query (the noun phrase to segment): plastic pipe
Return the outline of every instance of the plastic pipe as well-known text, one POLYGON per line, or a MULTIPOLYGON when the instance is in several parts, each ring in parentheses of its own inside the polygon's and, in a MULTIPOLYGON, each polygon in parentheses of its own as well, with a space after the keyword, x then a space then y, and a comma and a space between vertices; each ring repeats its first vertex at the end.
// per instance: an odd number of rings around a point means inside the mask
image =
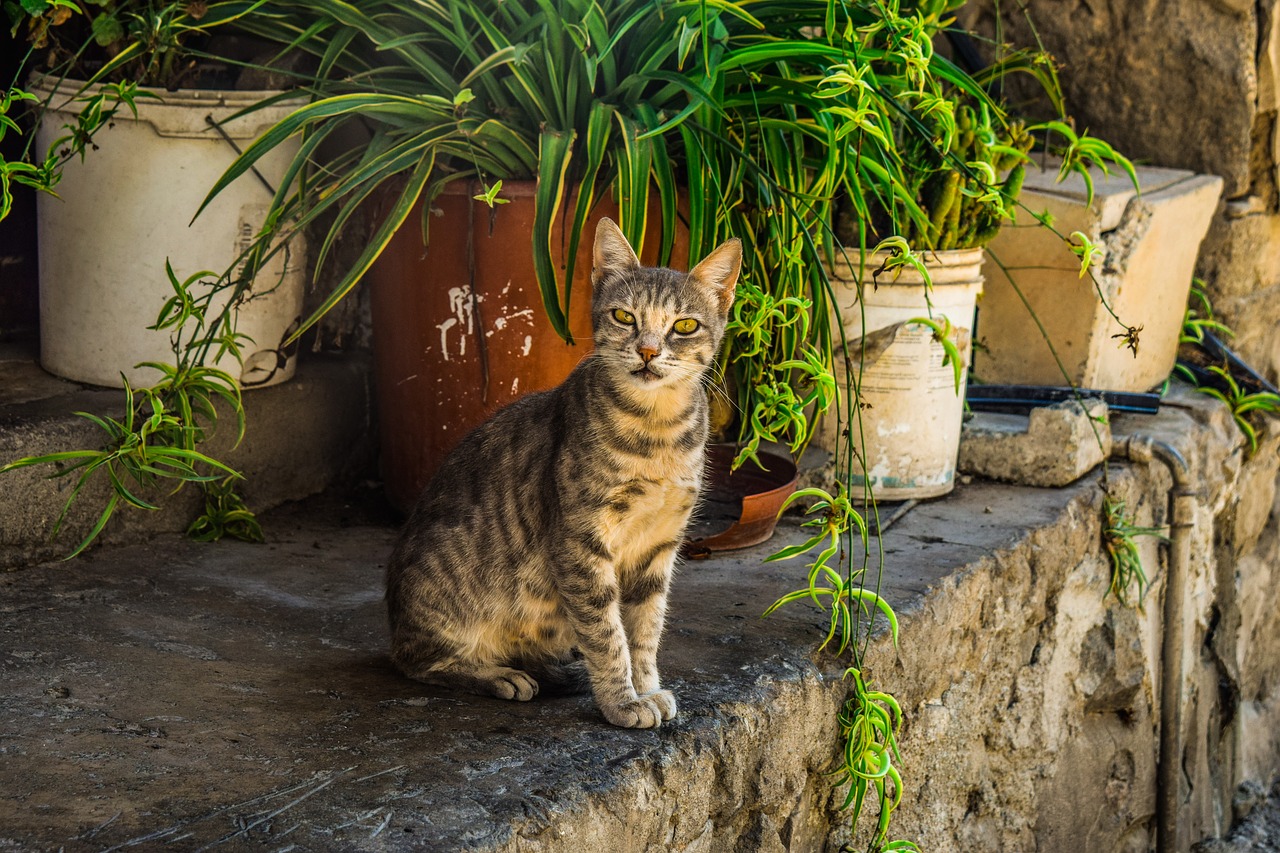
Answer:
POLYGON ((1181 689, 1183 679, 1184 627, 1187 578, 1189 571, 1189 531, 1193 524, 1193 496, 1187 463, 1179 451, 1168 443, 1148 436, 1134 435, 1121 438, 1114 443, 1111 456, 1148 465, 1157 460, 1164 464, 1171 474, 1174 484, 1169 494, 1170 543, 1163 614, 1161 646, 1160 727, 1156 789, 1157 803, 1157 849, 1163 853, 1175 853, 1186 849, 1180 834, 1179 814, 1182 803, 1181 789, 1182 761, 1182 712, 1181 689))

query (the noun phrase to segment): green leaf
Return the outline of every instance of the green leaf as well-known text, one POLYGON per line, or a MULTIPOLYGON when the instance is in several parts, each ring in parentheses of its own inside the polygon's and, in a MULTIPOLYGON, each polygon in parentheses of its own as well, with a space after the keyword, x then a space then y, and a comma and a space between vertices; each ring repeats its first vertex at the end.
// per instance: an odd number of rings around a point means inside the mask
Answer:
POLYGON ((765 562, 773 562, 790 559, 801 554, 806 553, 826 538, 828 534, 824 531, 802 543, 785 547, 765 559, 765 562))
POLYGON ((429 152, 411 173, 404 188, 366 247, 351 268, 325 299, 285 341, 284 346, 292 344, 322 317, 356 285, 387 245, 414 206, 431 176, 434 168, 434 154, 429 152))
POLYGON ((125 38, 125 30, 119 20, 112 13, 104 12, 95 16, 91 24, 91 33, 94 40, 100 46, 109 46, 125 38))
MULTIPOLYGON (((585 157, 583 174, 578 186, 576 202, 564 259, 565 267, 565 281, 571 283, 575 275, 578 250, 591 213, 597 201, 596 181, 605 161, 608 145, 612 131, 614 107, 602 101, 596 101, 592 106, 588 119, 585 143, 585 157)), ((567 318, 570 310, 571 287, 565 287, 563 310, 567 318)))
POLYGON ((534 265, 538 284, 548 318, 557 334, 568 343, 573 343, 564 306, 568 304, 571 281, 564 281, 562 300, 552 259, 554 252, 551 238, 552 226, 566 194, 567 174, 576 134, 544 129, 539 136, 539 172, 535 195, 535 211, 532 233, 534 265))
POLYGON ((79 544, 65 559, 72 559, 82 553, 100 534, 112 516, 119 503, 120 495, 112 494, 109 498, 102 512, 88 534, 79 544))

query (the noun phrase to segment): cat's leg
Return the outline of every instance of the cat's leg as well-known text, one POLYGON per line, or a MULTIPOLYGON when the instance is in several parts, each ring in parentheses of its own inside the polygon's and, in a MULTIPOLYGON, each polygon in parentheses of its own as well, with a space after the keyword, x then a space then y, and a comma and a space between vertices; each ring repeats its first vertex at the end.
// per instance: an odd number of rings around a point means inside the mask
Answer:
POLYGON ((672 692, 661 689, 657 663, 657 654, 665 621, 668 593, 679 541, 674 541, 660 546, 636 568, 623 576, 620 584, 621 614, 630 649, 633 686, 640 696, 650 696, 660 704, 664 721, 676 716, 676 704, 672 692))
POLYGON ((527 702, 538 693, 538 682, 524 671, 489 661, 468 659, 455 644, 448 641, 438 633, 421 625, 401 625, 392 632, 392 659, 398 669, 408 677, 422 682, 500 698, 527 702))
POLYGON ((558 584, 565 614, 574 631, 589 674, 595 699, 606 719, 614 725, 630 728, 653 728, 662 722, 667 705, 665 699, 638 695, 632 681, 630 652, 621 615, 619 590, 615 573, 607 551, 598 540, 579 543, 567 543, 558 584))

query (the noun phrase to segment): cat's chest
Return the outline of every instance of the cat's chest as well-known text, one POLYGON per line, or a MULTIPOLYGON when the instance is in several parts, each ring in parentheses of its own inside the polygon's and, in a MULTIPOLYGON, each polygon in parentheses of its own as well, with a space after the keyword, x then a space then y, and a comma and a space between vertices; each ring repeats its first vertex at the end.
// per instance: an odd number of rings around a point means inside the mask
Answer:
POLYGON ((611 489, 600 511, 600 530, 607 546, 622 564, 632 563, 658 547, 680 539, 698 499, 701 479, 701 459, 698 463, 683 470, 667 472, 663 475, 638 476, 620 483, 611 489))

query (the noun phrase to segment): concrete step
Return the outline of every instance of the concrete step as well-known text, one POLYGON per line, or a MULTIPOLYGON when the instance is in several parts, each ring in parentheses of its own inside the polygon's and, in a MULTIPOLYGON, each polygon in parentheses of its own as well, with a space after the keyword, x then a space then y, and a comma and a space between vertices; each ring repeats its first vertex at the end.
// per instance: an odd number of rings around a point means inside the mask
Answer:
MULTIPOLYGON (((387 661, 382 576, 397 524, 383 509, 329 493, 266 514, 267 544, 197 544, 173 532, 0 576, 0 849, 230 849, 500 851, 504 853, 838 850, 847 840, 865 848, 875 804, 853 840, 832 775, 847 659, 813 652, 826 628, 824 616, 805 601, 761 619, 769 603, 805 583, 805 559, 765 564, 766 555, 809 534, 790 516, 766 545, 684 565, 674 583, 660 666, 681 707, 677 719, 655 731, 625 731, 607 725, 588 697, 539 696, 526 704, 462 695, 404 680, 387 661)), ((975 480, 907 512, 873 545, 867 582, 897 608, 903 637, 896 647, 881 630, 866 650, 866 676, 895 694, 907 717, 900 738, 904 796, 891 833, 932 850, 1153 850, 1163 567, 1156 539, 1138 541, 1152 584, 1143 609, 1120 607, 1107 593, 1111 566, 1101 549, 1100 484, 1091 476, 1064 488, 1032 488, 975 480)), ((1204 620, 1190 624, 1183 762, 1191 787, 1185 827, 1193 839, 1213 834, 1214 798, 1238 772, 1259 776, 1277 767, 1269 745, 1279 698, 1252 683, 1276 684, 1275 575, 1280 519, 1231 500, 1237 489, 1265 510, 1273 502, 1251 470, 1274 482, 1277 438, 1266 439, 1267 468, 1241 470, 1239 435, 1219 405, 1181 391, 1157 418, 1113 417, 1117 436, 1143 430, 1178 444, 1198 483, 1192 598, 1202 613, 1219 612, 1209 660, 1204 620), (1237 562, 1213 544, 1227 539, 1256 550, 1237 562), (1237 743, 1251 764, 1240 763, 1212 744, 1237 743), (1239 656, 1235 675, 1216 667, 1239 656)), ((1143 525, 1163 523, 1169 480, 1159 468, 1114 466, 1110 487, 1143 525)))
MULTIPOLYGON (((247 428, 244 440, 233 451, 234 423, 224 415, 221 428, 208 444, 208 452, 246 475, 243 489, 249 508, 259 511, 316 493, 332 485, 369 476, 373 469, 374 440, 370 428, 370 358, 364 352, 303 355, 295 379, 280 385, 244 392, 247 428)), ((124 408, 122 391, 91 387, 59 379, 41 370, 30 345, 0 344, 0 463, 66 450, 100 448, 103 438, 102 431, 74 411, 121 417, 124 408)), ((92 528, 110 492, 104 481, 87 486, 68 515, 57 542, 49 537, 75 483, 73 476, 49 479, 54 467, 42 466, 0 474, 0 495, 21 496, 17 499, 0 499, 0 570, 67 555, 92 528)), ((103 544, 133 542, 161 531, 184 530, 201 509, 200 490, 188 486, 176 494, 158 491, 153 495, 165 508, 160 512, 120 509, 101 537, 103 544)))
MULTIPOLYGON (((760 619, 773 599, 803 583, 802 566, 761 562, 772 550, 808 535, 790 518, 766 545, 685 565, 675 584, 661 667, 682 708, 677 719, 656 731, 621 730, 606 724, 588 697, 539 696, 527 704, 456 694, 411 682, 394 671, 387 658, 381 575, 397 529, 385 512, 327 496, 267 514, 268 543, 202 545, 168 533, 141 544, 95 550, 82 559, 0 576, 4 694, 1 736, 0 848, 81 850, 175 843, 188 850, 224 841, 312 850, 640 851, 645 850, 821 850, 844 833, 827 772, 836 742, 835 715, 845 694, 837 661, 812 659, 822 619, 806 604, 760 619)), ((1023 522, 1004 512, 962 537, 953 525, 903 520, 890 546, 911 556, 894 560, 884 591, 904 613, 920 613, 927 592, 955 570, 1024 535, 1023 522), (926 529, 944 535, 947 545, 922 543, 926 529)), ((1049 523, 1088 489, 1067 493, 1021 490, 1019 518, 1049 523)), ((971 486, 948 503, 967 515, 1010 500, 1005 487, 971 486)), ((892 671, 894 654, 882 640, 873 652, 880 672, 892 671)))

